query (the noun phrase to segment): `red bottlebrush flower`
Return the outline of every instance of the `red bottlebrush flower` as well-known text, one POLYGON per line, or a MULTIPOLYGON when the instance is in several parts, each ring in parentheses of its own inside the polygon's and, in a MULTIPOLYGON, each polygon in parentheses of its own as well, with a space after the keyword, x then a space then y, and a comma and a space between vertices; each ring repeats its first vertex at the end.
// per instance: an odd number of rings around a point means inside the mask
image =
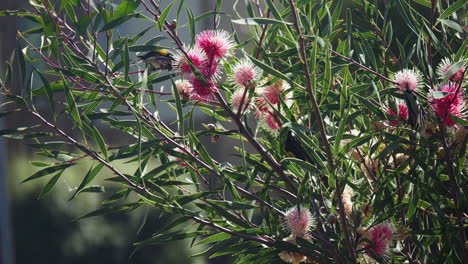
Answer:
POLYGON ((393 232, 391 228, 387 225, 385 224, 380 224, 375 226, 371 229, 367 235, 369 237, 367 237, 372 243, 373 244, 368 244, 366 245, 367 251, 379 256, 384 256, 387 251, 389 246, 393 239, 393 232))
MULTIPOLYGON (((449 70, 452 66, 452 63, 450 59, 448 58, 444 58, 438 66, 436 72, 438 76, 440 79, 444 79, 445 75, 449 70)), ((461 67, 457 72, 448 77, 448 81, 449 80, 453 82, 456 82, 460 81, 463 77, 466 69, 465 67, 461 67)))
MULTIPOLYGON (((407 120, 408 118, 408 109, 406 105, 402 104, 398 104, 398 114, 392 110, 388 108, 386 110, 387 113, 393 115, 393 116, 397 116, 402 119, 407 120)), ((393 126, 398 126, 400 122, 398 119, 394 119, 389 121, 389 124, 393 126)))
POLYGON ((394 78, 394 82, 398 84, 395 86, 399 89, 401 93, 408 90, 412 91, 417 89, 420 85, 421 81, 420 80, 421 78, 419 72, 415 70, 406 69, 399 71, 395 74, 394 78))
POLYGON ((465 116, 466 102, 463 96, 461 89, 457 89, 456 85, 452 83, 442 85, 439 89, 439 91, 450 93, 450 94, 442 98, 434 98, 430 99, 430 103, 432 104, 432 108, 437 117, 441 119, 444 124, 450 127, 457 125, 452 119, 450 115, 451 114, 461 118, 465 116))
POLYGON ((258 71, 256 68, 250 61, 246 60, 243 60, 236 65, 235 65, 233 70, 234 74, 233 78, 236 83, 241 86, 247 87, 251 87, 253 83, 254 83, 258 76, 258 71))
POLYGON ((214 58, 221 58, 227 55, 230 49, 234 45, 229 35, 226 31, 220 30, 214 31, 208 30, 200 33, 196 36, 196 45, 204 50, 210 60, 214 58))
MULTIPOLYGON (((206 60, 206 55, 204 51, 198 47, 193 47, 187 50, 187 56, 189 60, 190 60, 194 67, 199 68, 206 60)), ((188 74, 192 73, 192 69, 188 62, 187 63, 186 58, 185 56, 181 54, 177 54, 175 57, 176 65, 182 73, 187 74, 188 74)))
POLYGON ((291 231, 291 235, 295 237, 300 237, 306 239, 310 236, 308 233, 310 228, 315 224, 315 222, 310 212, 306 207, 301 206, 299 211, 298 206, 294 206, 287 211, 285 216, 288 229, 291 231))
POLYGON ((195 77, 193 77, 190 81, 190 82, 192 85, 192 92, 201 97, 207 97, 211 95, 216 89, 216 87, 212 81, 208 80, 207 79, 206 83, 202 81, 195 77))

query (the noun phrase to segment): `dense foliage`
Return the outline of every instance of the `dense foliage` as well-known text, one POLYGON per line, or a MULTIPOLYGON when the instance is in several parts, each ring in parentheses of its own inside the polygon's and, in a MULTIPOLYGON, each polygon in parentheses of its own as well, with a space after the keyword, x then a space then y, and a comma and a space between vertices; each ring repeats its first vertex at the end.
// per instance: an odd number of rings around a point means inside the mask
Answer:
POLYGON ((175 219, 151 237, 136 244, 136 248, 183 239, 192 239, 193 244, 208 244, 207 250, 198 254, 210 256, 233 255, 238 263, 355 263, 384 262, 407 263, 461 263, 467 260, 467 174, 466 151, 467 136, 465 71, 467 62, 466 1, 417 0, 371 1, 310 1, 276 0, 234 2, 233 14, 223 13, 222 4, 231 6, 231 1, 216 1, 215 10, 195 16, 188 0, 156 1, 30 0, 29 10, 1 11, 0 15, 18 15, 35 25, 18 35, 19 46, 2 76, 3 116, 18 111, 26 112, 36 121, 34 126, 1 130, 0 135, 24 141, 43 158, 32 163, 41 168, 23 182, 52 175, 39 197, 47 195, 70 167, 78 163, 90 164, 71 200, 92 193, 107 193, 103 208, 80 217, 131 211, 142 206, 158 208, 175 219), (132 144, 109 143, 110 134, 100 132, 109 128, 131 136, 132 144), (14 65, 19 65, 23 87, 19 92, 9 89, 14 65), (95 186, 92 180, 103 170, 113 171, 108 186, 95 186), (125 23, 153 23, 147 28, 134 28, 129 37, 118 31, 125 23), (214 156, 210 150, 214 146, 234 155, 214 156), (210 118, 212 123, 198 125, 200 113, 210 118), (60 126, 62 118, 73 123, 73 130, 60 126), (199 27, 203 21, 210 25, 210 31, 199 27), (217 29, 222 22, 229 22, 226 30, 217 29), (123 173, 127 168, 134 168, 134 173, 123 173), (48 101, 48 108, 38 103, 48 101))

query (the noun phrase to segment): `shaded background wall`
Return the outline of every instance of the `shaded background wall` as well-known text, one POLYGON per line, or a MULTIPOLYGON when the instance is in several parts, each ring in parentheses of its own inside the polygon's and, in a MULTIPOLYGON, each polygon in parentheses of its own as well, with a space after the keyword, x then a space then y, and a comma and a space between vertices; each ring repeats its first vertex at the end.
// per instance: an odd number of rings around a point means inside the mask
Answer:
MULTIPOLYGON (((195 253, 201 251, 203 247, 190 249, 190 241, 186 241, 145 248, 136 252, 131 244, 149 237, 171 219, 163 217, 155 208, 144 207, 129 214, 118 214, 73 221, 76 217, 100 207, 104 197, 97 195, 84 195, 72 201, 67 201, 89 167, 90 163, 67 170, 66 174, 48 196, 41 200, 37 199, 38 194, 48 179, 33 181, 23 184, 19 183, 38 169, 29 163, 37 157, 19 141, 7 140, 0 137, 0 238, 1 246, 0 263, 36 264, 47 263, 107 263, 111 264, 128 263, 192 263, 196 264, 209 263, 230 263, 229 257, 219 258, 210 261, 205 257, 189 257, 195 253)), ((3 72, 3 64, 18 47, 16 33, 18 29, 23 30, 28 26, 23 19, 12 17, 0 17, 0 72, 3 72)), ((0 120, 0 129, 31 125, 37 122, 25 113, 16 113, 0 120)), ((215 1, 198 0, 190 0, 195 15, 214 9, 215 1)), ((26 0, 1 0, 0 10, 26 8, 26 0)), ((143 28, 150 25, 130 23, 119 29, 121 35, 133 35, 132 28, 143 28)), ((120 134, 112 135, 110 144, 121 144, 130 138, 120 134)), ((213 27, 211 18, 197 25, 197 31, 213 27)), ((22 88, 18 79, 18 69, 16 68, 15 82, 11 88, 20 94, 22 88)), ((72 130, 68 121, 61 121, 58 126, 73 135, 72 130)), ((211 148, 211 152, 225 153, 219 145, 211 148)), ((224 7, 224 11, 231 11, 232 7, 228 0, 223 2, 230 6, 224 7)), ((103 134, 110 135, 109 130, 102 126, 103 134)), ((101 181, 111 174, 100 174, 101 181)), ((181 34, 182 39, 189 40, 188 34, 181 34)), ((42 102, 35 102, 40 109, 42 102)), ((153 32, 155 34, 166 35, 160 32, 153 32)), ((121 1, 115 0, 115 5, 121 1)), ((166 4, 171 1, 161 1, 166 4)), ((180 24, 187 22, 179 20, 180 24)), ((174 118, 168 115, 166 119, 174 118)), ((166 88, 171 87, 168 82, 166 88)), ((162 44, 171 45, 167 42, 162 44)))

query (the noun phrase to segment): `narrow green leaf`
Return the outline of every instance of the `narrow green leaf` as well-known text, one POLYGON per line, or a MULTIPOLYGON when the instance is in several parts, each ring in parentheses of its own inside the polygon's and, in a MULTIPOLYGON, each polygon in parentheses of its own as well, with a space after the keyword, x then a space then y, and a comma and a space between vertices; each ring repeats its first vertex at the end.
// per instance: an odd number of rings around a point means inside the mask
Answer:
POLYGON ((274 19, 264 18, 242 18, 244 19, 240 19, 232 20, 232 22, 236 24, 247 25, 257 25, 276 24, 281 24, 292 25, 293 23, 283 21, 274 19))
POLYGON ((260 61, 249 55, 247 55, 253 63, 266 72, 270 74, 278 77, 282 79, 288 81, 286 82, 291 82, 290 78, 287 77, 287 76, 280 72, 276 70, 270 66, 260 61))
POLYGON ((55 112, 55 99, 49 82, 46 78, 41 72, 36 69, 34 69, 37 73, 41 79, 44 85, 51 108, 52 112, 55 112))
POLYGON ((466 120, 464 119, 459 117, 452 114, 450 114, 451 119, 456 123, 462 126, 468 126, 468 120, 466 120))
POLYGON ((439 19, 444 19, 446 18, 453 13, 457 11, 461 8, 467 4, 468 0, 460 0, 451 5, 446 9, 445 9, 439 17, 439 19))
POLYGON ((128 14, 115 19, 104 25, 99 31, 100 32, 107 31, 112 29, 122 24, 132 18, 137 16, 139 14, 133 13, 132 14, 128 14))
POLYGON ((97 76, 87 71, 79 69, 72 68, 68 69, 61 68, 57 70, 61 71, 64 74, 68 76, 74 77, 78 77, 86 81, 93 83, 100 83, 100 78, 97 76))
POLYGON ((220 233, 213 235, 201 240, 202 241, 197 242, 196 245, 200 245, 203 244, 216 242, 225 240, 231 238, 231 235, 229 234, 223 233, 220 233))
POLYGON ((95 178, 102 169, 104 166, 104 164, 100 163, 98 165, 93 168, 90 168, 80 184, 76 191, 72 196, 70 199, 71 200, 88 184, 95 178))
POLYGON ((106 145, 103 137, 99 131, 95 126, 91 126, 91 127, 93 133, 93 137, 98 145, 106 160, 108 160, 108 156, 107 147, 106 145))
POLYGON ((139 2, 137 1, 131 1, 125 0, 121 2, 117 8, 113 16, 113 19, 116 19, 124 15, 126 15, 132 12, 139 6, 139 2))
POLYGON ((74 120, 80 128, 83 127, 82 121, 74 98, 72 93, 68 86, 66 84, 64 85, 67 104, 68 107, 71 115, 74 120))
POLYGON ((137 208, 143 204, 140 203, 131 203, 127 204, 110 206, 91 212, 76 218, 74 221, 85 218, 91 217, 113 213, 124 211, 131 211, 137 208))
POLYGON ((124 47, 122 59, 124 63, 124 77, 126 82, 130 81, 129 80, 129 74, 128 76, 130 66, 129 51, 128 43, 128 39, 126 37, 125 41, 125 45, 124 47))
POLYGON ((150 179, 157 176, 164 171, 165 171, 181 163, 177 161, 173 161, 175 162, 168 162, 159 166, 156 168, 145 174, 142 178, 145 179, 150 179))
POLYGON ((28 181, 42 177, 58 171, 63 170, 71 166, 76 165, 73 163, 64 163, 66 164, 61 164, 46 168, 39 171, 33 174, 33 175, 22 181, 22 183, 28 182, 28 181))
POLYGON ((46 184, 46 185, 41 192, 38 197, 38 199, 41 199, 49 193, 55 185, 62 174, 64 170, 63 170, 59 172, 46 184))
POLYGON ((174 0, 167 6, 161 14, 158 20, 159 31, 162 31, 164 23, 166 22, 166 19, 172 8, 177 1, 178 0, 174 0))

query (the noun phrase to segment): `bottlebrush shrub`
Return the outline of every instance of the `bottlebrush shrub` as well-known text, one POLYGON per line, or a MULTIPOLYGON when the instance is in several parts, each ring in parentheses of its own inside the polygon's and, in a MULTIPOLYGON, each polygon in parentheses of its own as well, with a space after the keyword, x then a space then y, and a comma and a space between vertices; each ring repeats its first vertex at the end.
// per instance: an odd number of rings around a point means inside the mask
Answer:
POLYGON ((31 131, 16 127, 1 131, 1 135, 25 142, 35 139, 33 145, 49 163, 23 182, 53 174, 52 178, 39 195, 42 199, 69 169, 78 163, 90 165, 72 199, 80 193, 107 191, 92 184, 99 171, 110 170, 114 175, 109 180, 121 186, 103 208, 82 217, 117 211, 130 211, 145 205, 177 219, 166 228, 135 245, 139 247, 187 238, 195 239, 195 244, 209 244, 208 249, 199 254, 209 256, 232 255, 236 263, 358 263, 381 262, 404 263, 467 263, 466 223, 467 219, 466 118, 466 8, 463 1, 269 1, 245 1, 245 5, 236 2, 237 11, 228 16, 220 11, 222 1, 218 1, 214 11, 195 17, 188 1, 173 1, 165 9, 153 0, 122 1, 117 6, 106 4, 87 5, 84 1, 31 0, 30 11, 1 11, 1 15, 21 15, 36 23, 31 29, 18 33, 19 48, 12 61, 7 62, 2 80, 3 108, 1 116, 20 111, 32 119, 31 131), (156 70, 135 59, 138 52, 144 53, 163 48, 162 39, 169 42, 173 61, 163 52, 156 53, 169 70, 156 70), (109 132, 102 133, 103 125, 132 137, 132 143, 111 142, 109 132), (19 65, 23 86, 21 91, 11 90, 12 67, 8 65, 19 65), (196 109, 202 110, 212 124, 198 127, 194 115, 196 109), (120 26, 130 21, 151 27, 132 27, 132 32, 120 32, 120 26), (58 122, 59 118, 72 122, 74 133, 58 122), (173 111, 162 118, 159 109, 165 104, 173 111), (221 21, 232 24, 228 31, 217 28, 221 21), (172 90, 163 90, 162 81, 172 83, 172 90), (213 155, 212 148, 221 149, 227 155, 213 155), (126 171, 133 166, 135 173, 122 173, 124 158, 126 171), (228 137, 235 142, 229 145, 220 143, 228 137))

